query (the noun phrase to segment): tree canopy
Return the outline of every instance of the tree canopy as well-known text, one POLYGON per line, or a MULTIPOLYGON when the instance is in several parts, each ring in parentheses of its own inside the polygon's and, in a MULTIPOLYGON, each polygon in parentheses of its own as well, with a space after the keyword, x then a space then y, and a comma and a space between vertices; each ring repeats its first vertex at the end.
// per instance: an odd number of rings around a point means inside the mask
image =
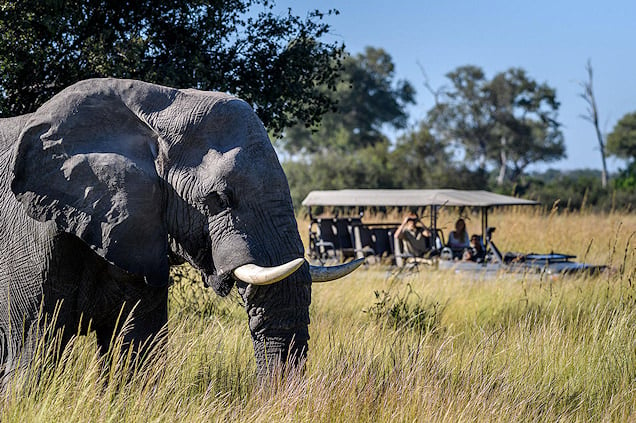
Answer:
POLYGON ((99 0, 21 0, 3 2, 0 11, 0 116, 6 117, 33 111, 45 101, 65 87, 82 79, 107 76, 138 79, 175 87, 225 91, 239 96, 251 103, 269 129, 277 133, 299 121, 313 124, 334 105, 328 90, 334 89, 339 73, 343 45, 319 41, 331 28, 322 18, 338 11, 332 10, 325 13, 315 10, 303 18, 295 15, 290 10, 281 15, 274 11, 274 1, 266 0, 147 0, 129 1, 99 0))
POLYGON ((617 157, 622 158, 627 160, 627 167, 621 170, 614 181, 616 187, 620 189, 627 189, 633 191, 636 189, 636 111, 625 115, 617 122, 612 131, 607 137, 607 152, 617 157))
POLYGON ((279 142, 280 146, 292 154, 304 153, 309 154, 331 150, 342 152, 349 152, 387 141, 382 128, 388 126, 398 129, 406 127, 408 116, 404 107, 414 103, 415 90, 409 82, 395 79, 395 69, 391 56, 382 49, 367 47, 364 52, 344 59, 340 81, 331 97, 338 104, 334 110, 325 114, 319 125, 313 126, 308 123, 290 128, 279 142))
POLYGON ((528 165, 537 162, 549 162, 565 157, 564 140, 557 121, 558 103, 555 90, 544 83, 540 84, 529 77, 523 69, 513 68, 497 74, 491 80, 487 79, 482 69, 476 66, 462 66, 446 75, 453 86, 441 94, 438 103, 430 110, 428 116, 435 135, 453 143, 464 150, 468 159, 477 163, 480 169, 485 170, 489 162, 499 169, 498 183, 502 184, 507 179, 516 181, 528 165))
POLYGON ((607 151, 611 154, 623 159, 636 160, 636 111, 625 115, 617 122, 612 131, 607 138, 607 151))
POLYGON ((363 53, 346 57, 343 62, 343 70, 340 81, 331 96, 337 105, 332 112, 326 113, 318 125, 297 125, 285 131, 284 136, 276 142, 277 146, 293 156, 295 160, 288 160, 283 164, 289 180, 294 201, 298 202, 312 189, 399 187, 399 179, 395 177, 395 163, 389 139, 383 132, 386 127, 405 128, 408 116, 405 106, 414 102, 415 89, 408 82, 396 79, 394 66, 391 56, 382 49, 367 47, 363 53))
POLYGON ((454 152, 446 140, 434 137, 426 121, 421 121, 418 126, 411 128, 396 140, 395 147, 391 154, 391 160, 393 164, 392 176, 398 188, 411 189, 434 188, 449 187, 463 189, 482 189, 486 183, 486 175, 478 170, 474 171, 469 169, 464 162, 456 159, 454 152))

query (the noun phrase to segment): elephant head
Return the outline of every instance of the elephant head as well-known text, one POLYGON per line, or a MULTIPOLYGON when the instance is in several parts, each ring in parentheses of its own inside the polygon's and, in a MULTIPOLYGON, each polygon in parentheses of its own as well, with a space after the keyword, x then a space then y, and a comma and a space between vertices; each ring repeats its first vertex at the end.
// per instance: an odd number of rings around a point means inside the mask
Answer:
POLYGON ((249 105, 234 97, 220 93, 173 89, 133 80, 95 79, 74 84, 53 98, 32 115, 22 131, 15 156, 12 189, 31 217, 41 221, 54 221, 58 229, 76 235, 107 261, 128 272, 141 276, 150 286, 165 286, 169 281, 170 256, 185 260, 201 271, 204 281, 220 295, 227 295, 235 282, 245 301, 259 372, 281 360, 297 360, 306 354, 312 279, 310 267, 303 260, 303 247, 298 233, 287 182, 264 127, 249 105))

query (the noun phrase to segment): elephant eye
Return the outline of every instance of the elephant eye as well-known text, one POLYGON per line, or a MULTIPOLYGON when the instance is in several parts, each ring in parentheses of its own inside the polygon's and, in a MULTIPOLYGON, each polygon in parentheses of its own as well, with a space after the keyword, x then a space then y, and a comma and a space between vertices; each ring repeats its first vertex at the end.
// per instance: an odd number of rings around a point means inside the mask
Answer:
POLYGON ((230 208, 232 199, 231 195, 221 192, 211 192, 207 197, 204 202, 207 209, 211 214, 216 214, 226 209, 230 208))

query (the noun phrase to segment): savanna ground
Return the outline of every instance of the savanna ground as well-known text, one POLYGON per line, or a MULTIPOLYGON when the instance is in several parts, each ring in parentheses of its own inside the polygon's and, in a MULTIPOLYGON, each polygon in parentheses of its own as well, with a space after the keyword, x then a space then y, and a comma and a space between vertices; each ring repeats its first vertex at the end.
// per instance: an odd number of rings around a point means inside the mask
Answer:
MULTIPOLYGON (((310 356, 303 376, 289 374, 263 386, 256 381, 251 341, 243 309, 236 293, 222 300, 204 288, 188 268, 177 270, 170 297, 171 319, 166 335, 167 341, 155 359, 131 370, 129 357, 118 353, 120 345, 116 339, 108 355, 99 357, 94 337, 76 337, 55 366, 50 363, 55 347, 46 347, 35 365, 40 378, 12 383, 0 399, 0 422, 101 421, 268 421, 392 421, 636 421, 636 214, 563 213, 520 209, 491 214, 490 224, 498 228, 495 236, 501 250, 571 253, 588 262, 609 264, 613 270, 597 277, 556 279, 502 276, 492 280, 474 280, 435 270, 396 274, 381 266, 363 268, 342 281, 313 286, 310 356)), ((467 222, 469 231, 477 231, 480 219, 476 216, 467 222)), ((451 227, 456 215, 442 216, 442 226, 451 227)), ((307 221, 300 221, 301 233, 306 236, 307 221)))

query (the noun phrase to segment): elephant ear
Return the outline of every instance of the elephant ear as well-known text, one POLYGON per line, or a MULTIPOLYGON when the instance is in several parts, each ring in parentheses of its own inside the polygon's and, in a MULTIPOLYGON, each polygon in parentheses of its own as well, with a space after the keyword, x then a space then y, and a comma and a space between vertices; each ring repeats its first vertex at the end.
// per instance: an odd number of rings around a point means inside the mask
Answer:
POLYGON ((75 234, 107 261, 129 272, 144 276, 148 285, 163 286, 168 283, 169 272, 167 232, 162 205, 163 198, 155 163, 157 147, 157 138, 153 131, 122 103, 118 94, 95 81, 93 85, 76 86, 63 91, 35 112, 21 133, 13 166, 12 190, 32 218, 41 221, 54 221, 59 230, 75 234))

